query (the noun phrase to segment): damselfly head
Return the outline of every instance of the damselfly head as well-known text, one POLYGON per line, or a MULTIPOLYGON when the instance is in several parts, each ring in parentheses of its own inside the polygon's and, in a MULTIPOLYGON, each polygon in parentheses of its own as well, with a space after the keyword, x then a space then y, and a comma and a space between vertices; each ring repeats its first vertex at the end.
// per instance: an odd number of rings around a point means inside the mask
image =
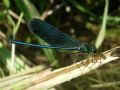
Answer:
POLYGON ((81 44, 79 48, 80 51, 84 53, 96 53, 97 51, 96 47, 95 46, 91 46, 86 43, 81 43, 81 44))

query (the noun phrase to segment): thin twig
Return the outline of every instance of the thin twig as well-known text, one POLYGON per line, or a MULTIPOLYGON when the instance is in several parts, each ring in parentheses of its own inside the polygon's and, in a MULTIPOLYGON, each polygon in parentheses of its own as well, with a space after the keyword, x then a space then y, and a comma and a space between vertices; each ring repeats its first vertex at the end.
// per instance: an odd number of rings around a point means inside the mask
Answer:
MULTIPOLYGON (((15 58, 15 44, 12 44, 11 53, 11 69, 10 73, 12 74, 15 73, 14 63, 15 61, 14 62, 15 58)), ((13 38, 14 38, 16 34, 21 23, 22 17, 23 17, 23 13, 21 13, 18 21, 16 25, 13 30, 13 38)))

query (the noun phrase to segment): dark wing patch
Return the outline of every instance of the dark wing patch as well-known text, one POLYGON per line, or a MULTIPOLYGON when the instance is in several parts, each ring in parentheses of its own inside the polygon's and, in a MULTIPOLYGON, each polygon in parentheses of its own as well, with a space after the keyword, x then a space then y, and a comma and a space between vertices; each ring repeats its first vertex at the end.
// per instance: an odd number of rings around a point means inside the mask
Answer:
POLYGON ((44 21, 43 21, 39 19, 35 18, 31 20, 28 25, 30 31, 31 31, 37 35, 37 36, 41 38, 46 42, 52 45, 64 47, 78 47, 80 43, 79 41, 64 33, 63 33, 56 28, 49 24, 44 21))

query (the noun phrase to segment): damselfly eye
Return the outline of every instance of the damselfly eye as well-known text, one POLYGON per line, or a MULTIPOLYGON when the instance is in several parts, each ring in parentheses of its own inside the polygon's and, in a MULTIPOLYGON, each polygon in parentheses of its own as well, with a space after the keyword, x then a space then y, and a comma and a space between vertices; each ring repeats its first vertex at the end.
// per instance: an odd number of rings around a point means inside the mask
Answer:
POLYGON ((97 51, 96 47, 94 46, 91 47, 93 53, 96 53, 97 51))

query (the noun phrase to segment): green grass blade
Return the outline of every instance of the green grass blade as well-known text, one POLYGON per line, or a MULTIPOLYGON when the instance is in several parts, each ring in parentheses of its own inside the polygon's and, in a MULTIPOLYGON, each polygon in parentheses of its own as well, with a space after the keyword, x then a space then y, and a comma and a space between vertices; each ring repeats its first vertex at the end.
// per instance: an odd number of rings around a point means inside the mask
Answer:
MULTIPOLYGON (((16 4, 17 4, 21 11, 22 12, 23 12, 26 19, 29 20, 33 18, 38 17, 40 18, 40 16, 38 12, 32 3, 28 0, 15 0, 16 4)), ((49 62, 53 63, 56 62, 56 59, 53 53, 53 50, 51 50, 43 49, 43 51, 47 57, 49 61, 49 62)), ((42 40, 38 39, 41 44, 44 43, 42 40)), ((56 65, 58 66, 57 63, 56 65)))
MULTIPOLYGON (((8 75, 11 70, 11 54, 7 49, 3 47, 2 43, 0 41, 0 67, 3 71, 4 75, 8 75)), ((26 64, 25 64, 24 60, 23 60, 17 56, 16 57, 14 62, 14 66, 15 72, 20 72, 26 70, 31 68, 26 64)))
MULTIPOLYGON (((79 4, 74 0, 66 0, 70 3, 76 8, 80 11, 87 14, 91 16, 95 16, 90 10, 79 4)), ((63 2, 64 2, 64 1, 63 0, 63 2)))
POLYGON ((96 45, 95 43, 96 48, 99 48, 102 44, 104 40, 105 36, 106 29, 107 21, 108 12, 109 2, 110 1, 106 0, 105 8, 104 9, 104 13, 103 17, 102 24, 99 34, 96 40, 96 45))
POLYGON ((26 19, 29 20, 32 18, 36 17, 40 17, 40 16, 38 12, 32 3, 28 0, 15 0, 16 3, 19 8, 24 14, 26 19))

